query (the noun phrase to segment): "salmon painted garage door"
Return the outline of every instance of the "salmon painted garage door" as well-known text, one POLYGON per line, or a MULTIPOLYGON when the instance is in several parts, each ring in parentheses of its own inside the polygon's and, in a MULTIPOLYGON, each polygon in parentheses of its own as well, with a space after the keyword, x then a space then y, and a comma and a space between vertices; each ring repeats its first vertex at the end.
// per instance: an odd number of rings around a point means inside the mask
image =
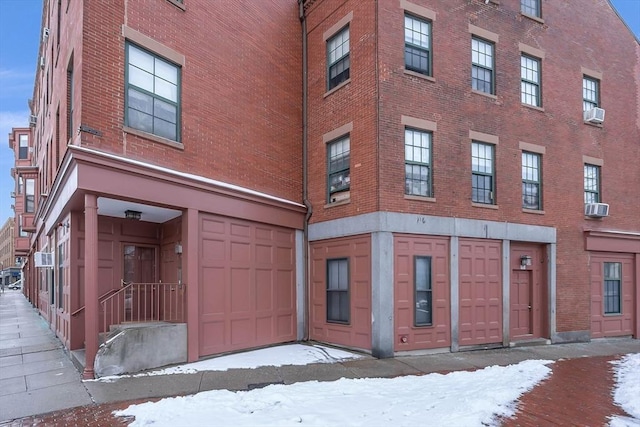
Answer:
POLYGON ((199 308, 200 315, 199 350, 201 356, 296 340, 295 249, 295 230, 215 215, 200 215, 200 232, 199 263, 200 267, 199 308))

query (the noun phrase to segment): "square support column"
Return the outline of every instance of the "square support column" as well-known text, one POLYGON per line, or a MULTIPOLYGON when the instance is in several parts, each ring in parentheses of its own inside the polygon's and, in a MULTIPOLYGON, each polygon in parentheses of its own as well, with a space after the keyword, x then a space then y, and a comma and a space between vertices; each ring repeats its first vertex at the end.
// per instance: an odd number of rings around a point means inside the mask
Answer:
POLYGON ((85 313, 85 351, 86 361, 83 376, 84 379, 93 379, 95 375, 94 368, 94 363, 98 348, 99 326, 99 306, 98 283, 98 215, 97 196, 93 194, 85 194, 84 212, 85 228, 84 255, 84 297, 85 313))
POLYGON ((187 342, 187 358, 190 363, 199 360, 199 343, 200 331, 199 298, 200 293, 199 270, 199 212, 195 209, 188 209, 183 215, 182 227, 183 245, 183 280, 187 287, 187 329, 188 333, 187 342))
POLYGON ((389 232, 373 232, 371 236, 372 314, 372 355, 378 358, 385 358, 394 357, 394 283, 393 262, 394 258, 393 247, 393 234, 389 232))

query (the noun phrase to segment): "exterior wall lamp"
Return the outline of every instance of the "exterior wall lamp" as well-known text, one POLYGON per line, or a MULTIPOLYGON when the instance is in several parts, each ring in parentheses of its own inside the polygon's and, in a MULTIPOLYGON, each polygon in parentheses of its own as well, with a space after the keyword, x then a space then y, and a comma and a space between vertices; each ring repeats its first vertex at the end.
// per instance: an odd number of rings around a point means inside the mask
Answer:
POLYGON ((127 210, 124 212, 126 220, 127 219, 136 220, 140 220, 141 218, 141 211, 127 210))
POLYGON ((532 257, 528 255, 522 255, 520 258, 520 265, 522 269, 526 268, 527 266, 531 266, 532 262, 532 257))

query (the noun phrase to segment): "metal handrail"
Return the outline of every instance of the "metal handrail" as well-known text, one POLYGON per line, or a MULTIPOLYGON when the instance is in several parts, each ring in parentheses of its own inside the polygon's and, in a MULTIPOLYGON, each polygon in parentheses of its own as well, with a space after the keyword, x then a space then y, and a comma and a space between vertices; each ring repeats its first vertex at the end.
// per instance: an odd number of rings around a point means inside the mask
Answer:
MULTIPOLYGON (((99 301, 102 302, 102 301, 118 291, 117 289, 111 289, 101 296, 99 297, 99 301)), ((82 306, 72 313, 71 312, 71 316, 75 316, 74 317, 84 310, 86 306, 82 306)))
POLYGON ((110 326, 123 323, 158 322, 183 323, 186 316, 185 310, 186 290, 186 284, 182 283, 127 283, 123 282, 124 286, 100 302, 102 318, 101 332, 107 332, 110 326))

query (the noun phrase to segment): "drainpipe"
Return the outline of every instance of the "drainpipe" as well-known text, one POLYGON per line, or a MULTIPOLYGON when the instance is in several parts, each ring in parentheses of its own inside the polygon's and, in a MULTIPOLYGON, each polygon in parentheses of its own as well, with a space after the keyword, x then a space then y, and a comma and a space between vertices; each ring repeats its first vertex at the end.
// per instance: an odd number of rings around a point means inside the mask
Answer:
POLYGON ((307 28, 304 7, 305 0, 298 0, 299 12, 299 17, 301 24, 302 46, 302 52, 303 108, 302 114, 303 146, 302 166, 303 176, 303 202, 307 209, 303 226, 303 253, 304 272, 303 276, 306 283, 304 287, 306 294, 306 303, 304 309, 304 335, 303 340, 308 340, 310 328, 309 309, 311 302, 311 298, 309 274, 309 257, 308 224, 313 212, 313 208, 311 203, 308 198, 308 94, 308 81, 307 76, 308 72, 307 45, 307 28))

